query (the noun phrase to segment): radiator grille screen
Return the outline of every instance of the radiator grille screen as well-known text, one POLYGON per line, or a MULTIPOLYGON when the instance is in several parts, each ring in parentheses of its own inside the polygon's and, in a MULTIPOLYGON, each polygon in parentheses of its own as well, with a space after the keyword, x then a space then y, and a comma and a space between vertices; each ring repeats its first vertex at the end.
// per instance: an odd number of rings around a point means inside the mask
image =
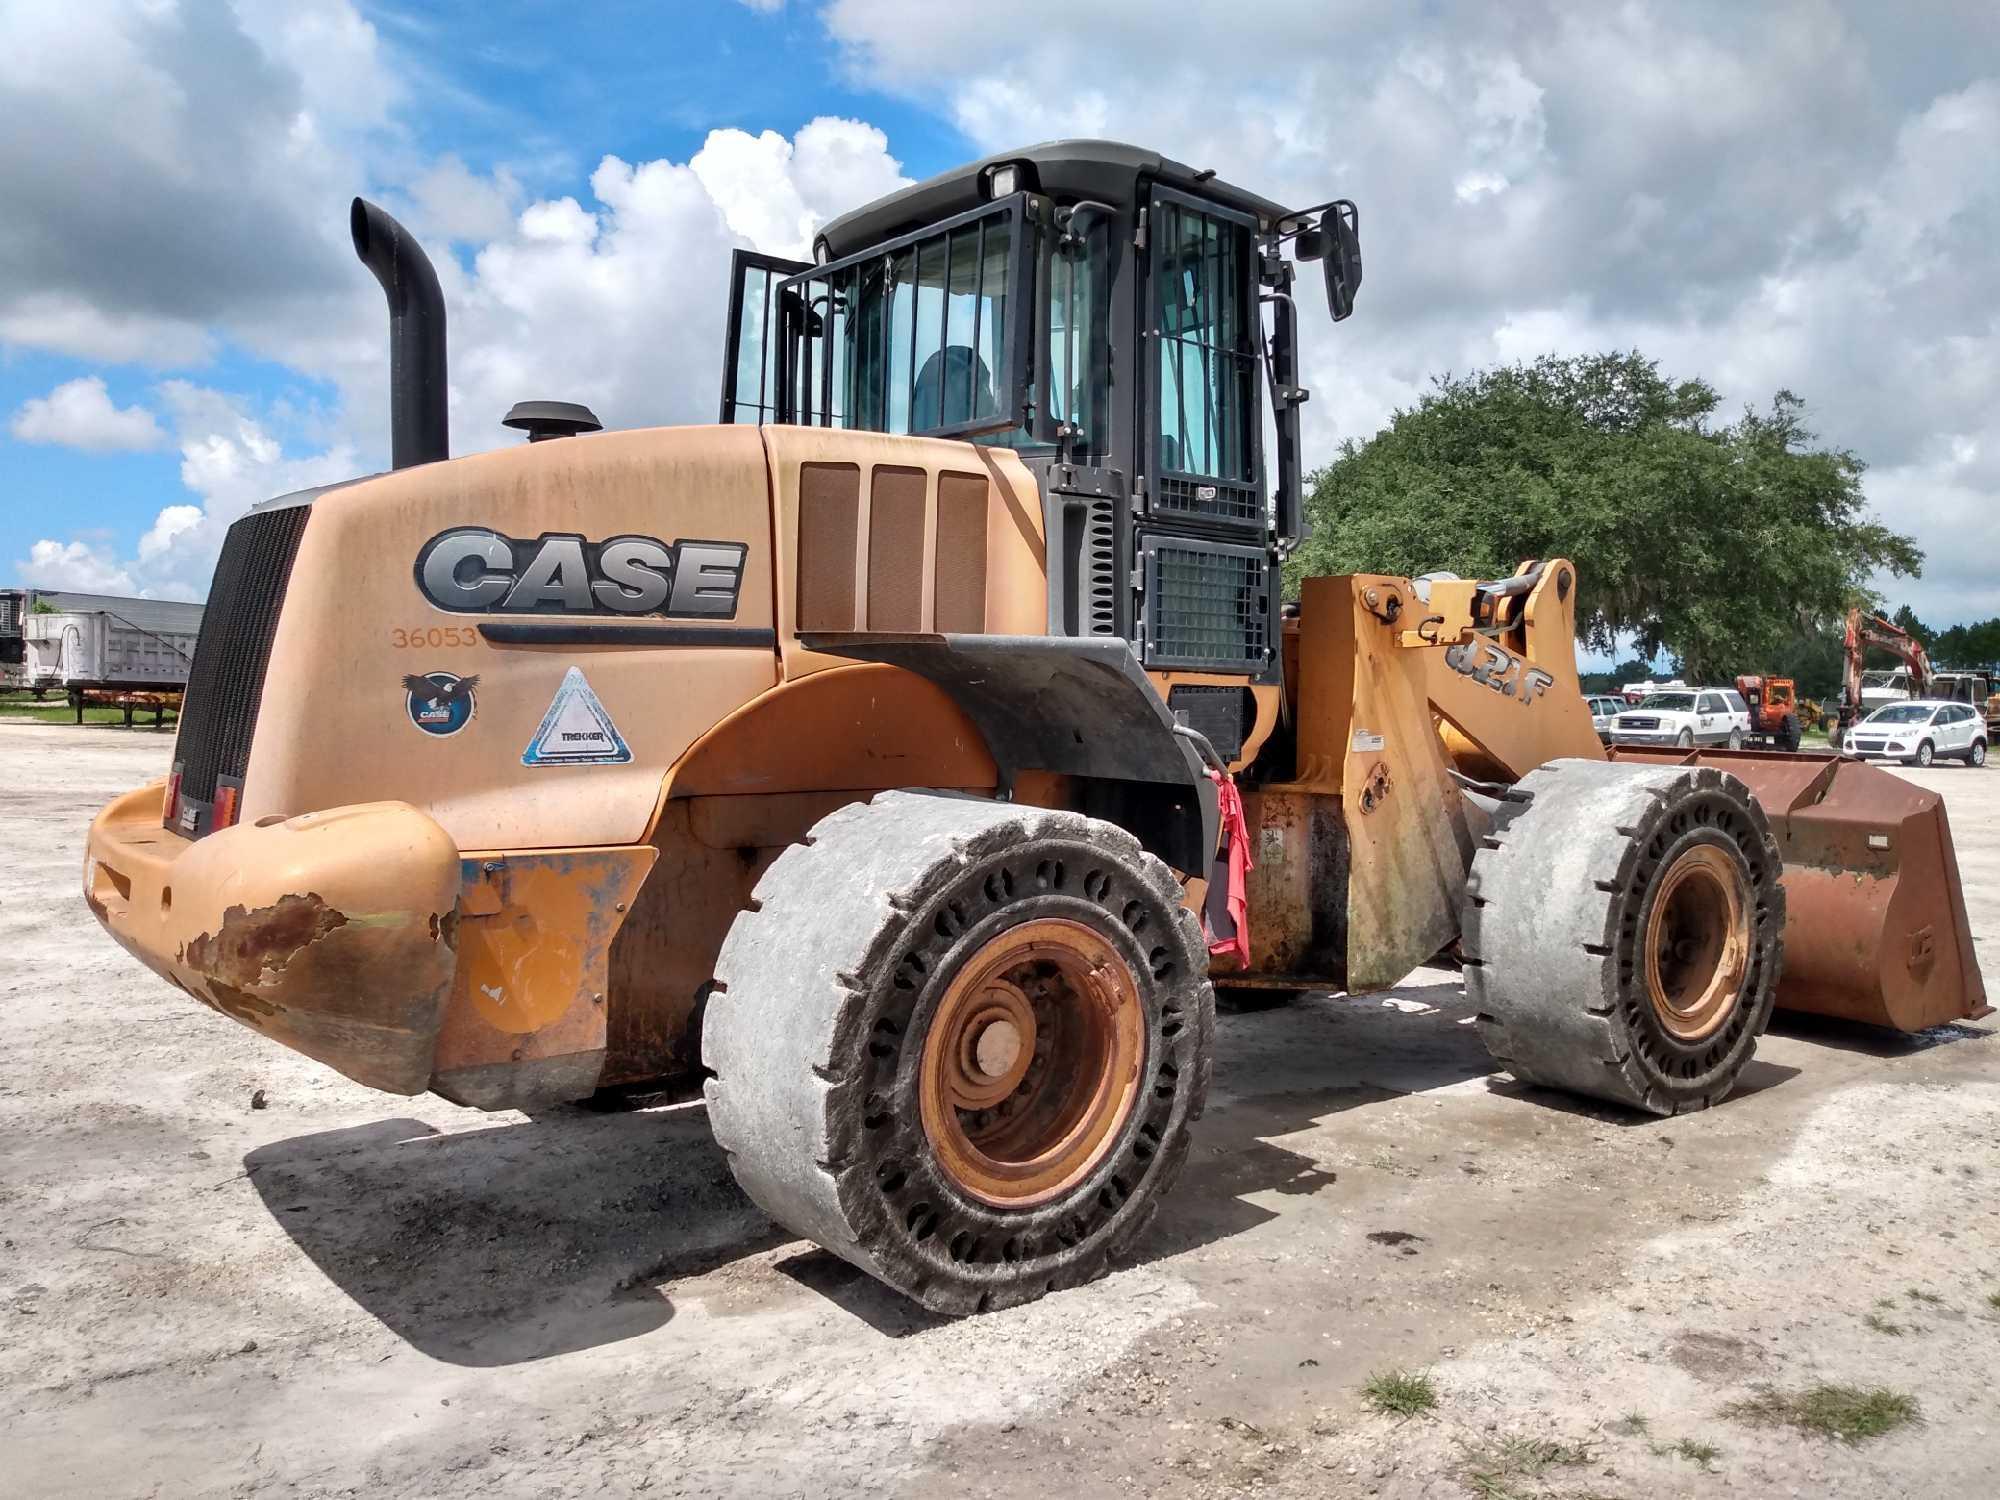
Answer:
POLYGON ((985 476, 946 471, 939 474, 937 537, 934 570, 934 618, 936 631, 978 633, 985 630, 989 483, 985 476))
POLYGON ((1146 666, 1253 672, 1265 666, 1270 624, 1268 565, 1262 548, 1153 536, 1142 541, 1146 594, 1144 607, 1146 666))
POLYGON ((872 472, 869 535, 867 629, 875 631, 916 631, 922 629, 922 599, 926 509, 926 472, 917 468, 878 466, 872 472))
POLYGON ((214 574, 192 665, 175 753, 181 799, 199 806, 195 834, 209 832, 208 808, 213 803, 219 778, 239 783, 244 777, 274 637, 300 540, 312 512, 309 505, 295 505, 245 515, 229 529, 214 574))
POLYGON ((855 573, 859 515, 860 473, 857 465, 806 463, 800 468, 795 617, 800 630, 848 631, 857 628, 855 573))

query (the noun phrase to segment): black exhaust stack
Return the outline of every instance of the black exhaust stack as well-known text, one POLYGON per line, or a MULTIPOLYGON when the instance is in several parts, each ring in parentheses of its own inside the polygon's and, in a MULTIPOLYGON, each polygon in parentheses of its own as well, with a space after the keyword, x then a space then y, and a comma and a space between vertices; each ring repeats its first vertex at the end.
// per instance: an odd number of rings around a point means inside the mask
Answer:
POLYGON ((398 469, 448 458, 446 315, 435 269, 419 244, 397 220, 377 206, 357 197, 352 202, 349 225, 357 257, 371 270, 385 292, 390 313, 392 466, 398 469))

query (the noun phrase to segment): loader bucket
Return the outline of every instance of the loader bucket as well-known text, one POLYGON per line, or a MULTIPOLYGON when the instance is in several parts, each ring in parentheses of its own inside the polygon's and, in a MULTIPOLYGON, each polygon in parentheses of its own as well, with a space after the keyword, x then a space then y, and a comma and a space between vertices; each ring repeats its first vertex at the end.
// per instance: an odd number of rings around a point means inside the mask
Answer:
POLYGON ((1613 759, 1658 760, 1712 766, 1744 781, 1763 806, 1783 855, 1786 909, 1783 970, 1776 998, 1779 1009, 1832 1016, 1908 1032, 1990 1014, 1971 938, 1956 856, 1941 796, 1880 768, 1829 754, 1712 750, 1687 751, 1626 749, 1612 751, 1613 759))

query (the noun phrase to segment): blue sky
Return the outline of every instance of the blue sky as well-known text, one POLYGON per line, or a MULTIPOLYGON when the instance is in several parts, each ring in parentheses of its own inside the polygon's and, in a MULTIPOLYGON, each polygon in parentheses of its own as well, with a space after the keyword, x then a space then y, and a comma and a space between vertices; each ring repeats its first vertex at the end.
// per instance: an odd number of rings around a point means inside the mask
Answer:
POLYGON ((1822 435, 1866 457, 1876 510, 1930 552, 1924 579, 1883 584, 1934 624, 2000 614, 2000 323, 1989 283, 2000 220, 2000 11, 1960 0, 1889 13, 1863 0, 1632 0, 1626 4, 1270 0, 1256 10, 1166 0, 1025 0, 966 13, 919 0, 687 0, 681 4, 335 0, 0 0, 0 180, 10 185, 10 230, 0 247, 0 579, 197 596, 226 523, 262 496, 379 467, 386 456, 385 342, 379 294, 345 247, 346 196, 361 190, 404 217, 440 261, 452 318, 453 446, 500 444, 499 412, 526 395, 588 400, 615 426, 710 418, 729 248, 796 251, 831 213, 991 149, 1072 133, 1133 138, 1296 202, 1350 194, 1366 208, 1370 278, 1356 319, 1307 327, 1308 441, 1317 457, 1421 396, 1430 375, 1537 355, 1633 346, 1720 387, 1731 410, 1787 386, 1803 395, 1822 435))
MULTIPOLYGON (((945 169, 968 152, 962 133, 935 113, 848 81, 810 12, 710 0, 664 5, 620 0, 583 7, 537 0, 511 4, 472 0, 386 5, 363 2, 352 8, 374 28, 382 51, 408 82, 408 102, 397 118, 424 156, 455 155, 475 174, 509 173, 529 199, 578 194, 602 156, 686 161, 715 129, 774 130, 788 138, 818 115, 864 116, 895 137, 897 155, 914 177, 945 169)), ((169 440, 142 451, 83 451, 59 444, 20 441, 0 429, 0 458, 7 478, 0 510, 0 576, 21 584, 44 581, 26 561, 36 539, 78 538, 130 552, 164 506, 190 500, 181 478, 182 456, 169 440)), ((115 408, 144 404, 175 365, 109 362, 8 341, 0 344, 0 412, 12 413, 70 380, 101 379, 115 408)), ((282 360, 260 358, 217 329, 211 356, 184 370, 205 387, 246 396, 260 409, 289 405, 305 415, 337 405, 337 382, 282 360)), ((263 423, 291 451, 309 453, 316 433, 309 417, 263 423)), ((370 468, 381 461, 385 435, 364 435, 360 448, 370 468)), ((465 258, 471 246, 431 240, 431 253, 465 258)), ((379 192, 384 183, 356 178, 352 191, 379 192)))

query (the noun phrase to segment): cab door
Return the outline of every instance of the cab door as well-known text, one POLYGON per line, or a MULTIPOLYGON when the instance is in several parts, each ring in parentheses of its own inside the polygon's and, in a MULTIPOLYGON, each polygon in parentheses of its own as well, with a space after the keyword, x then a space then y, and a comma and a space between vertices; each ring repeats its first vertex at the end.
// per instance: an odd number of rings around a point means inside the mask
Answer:
POLYGON ((726 329, 719 420, 723 424, 761 425, 779 420, 779 380, 781 355, 779 286, 784 280, 809 268, 805 263, 740 249, 732 252, 730 301, 726 329))

